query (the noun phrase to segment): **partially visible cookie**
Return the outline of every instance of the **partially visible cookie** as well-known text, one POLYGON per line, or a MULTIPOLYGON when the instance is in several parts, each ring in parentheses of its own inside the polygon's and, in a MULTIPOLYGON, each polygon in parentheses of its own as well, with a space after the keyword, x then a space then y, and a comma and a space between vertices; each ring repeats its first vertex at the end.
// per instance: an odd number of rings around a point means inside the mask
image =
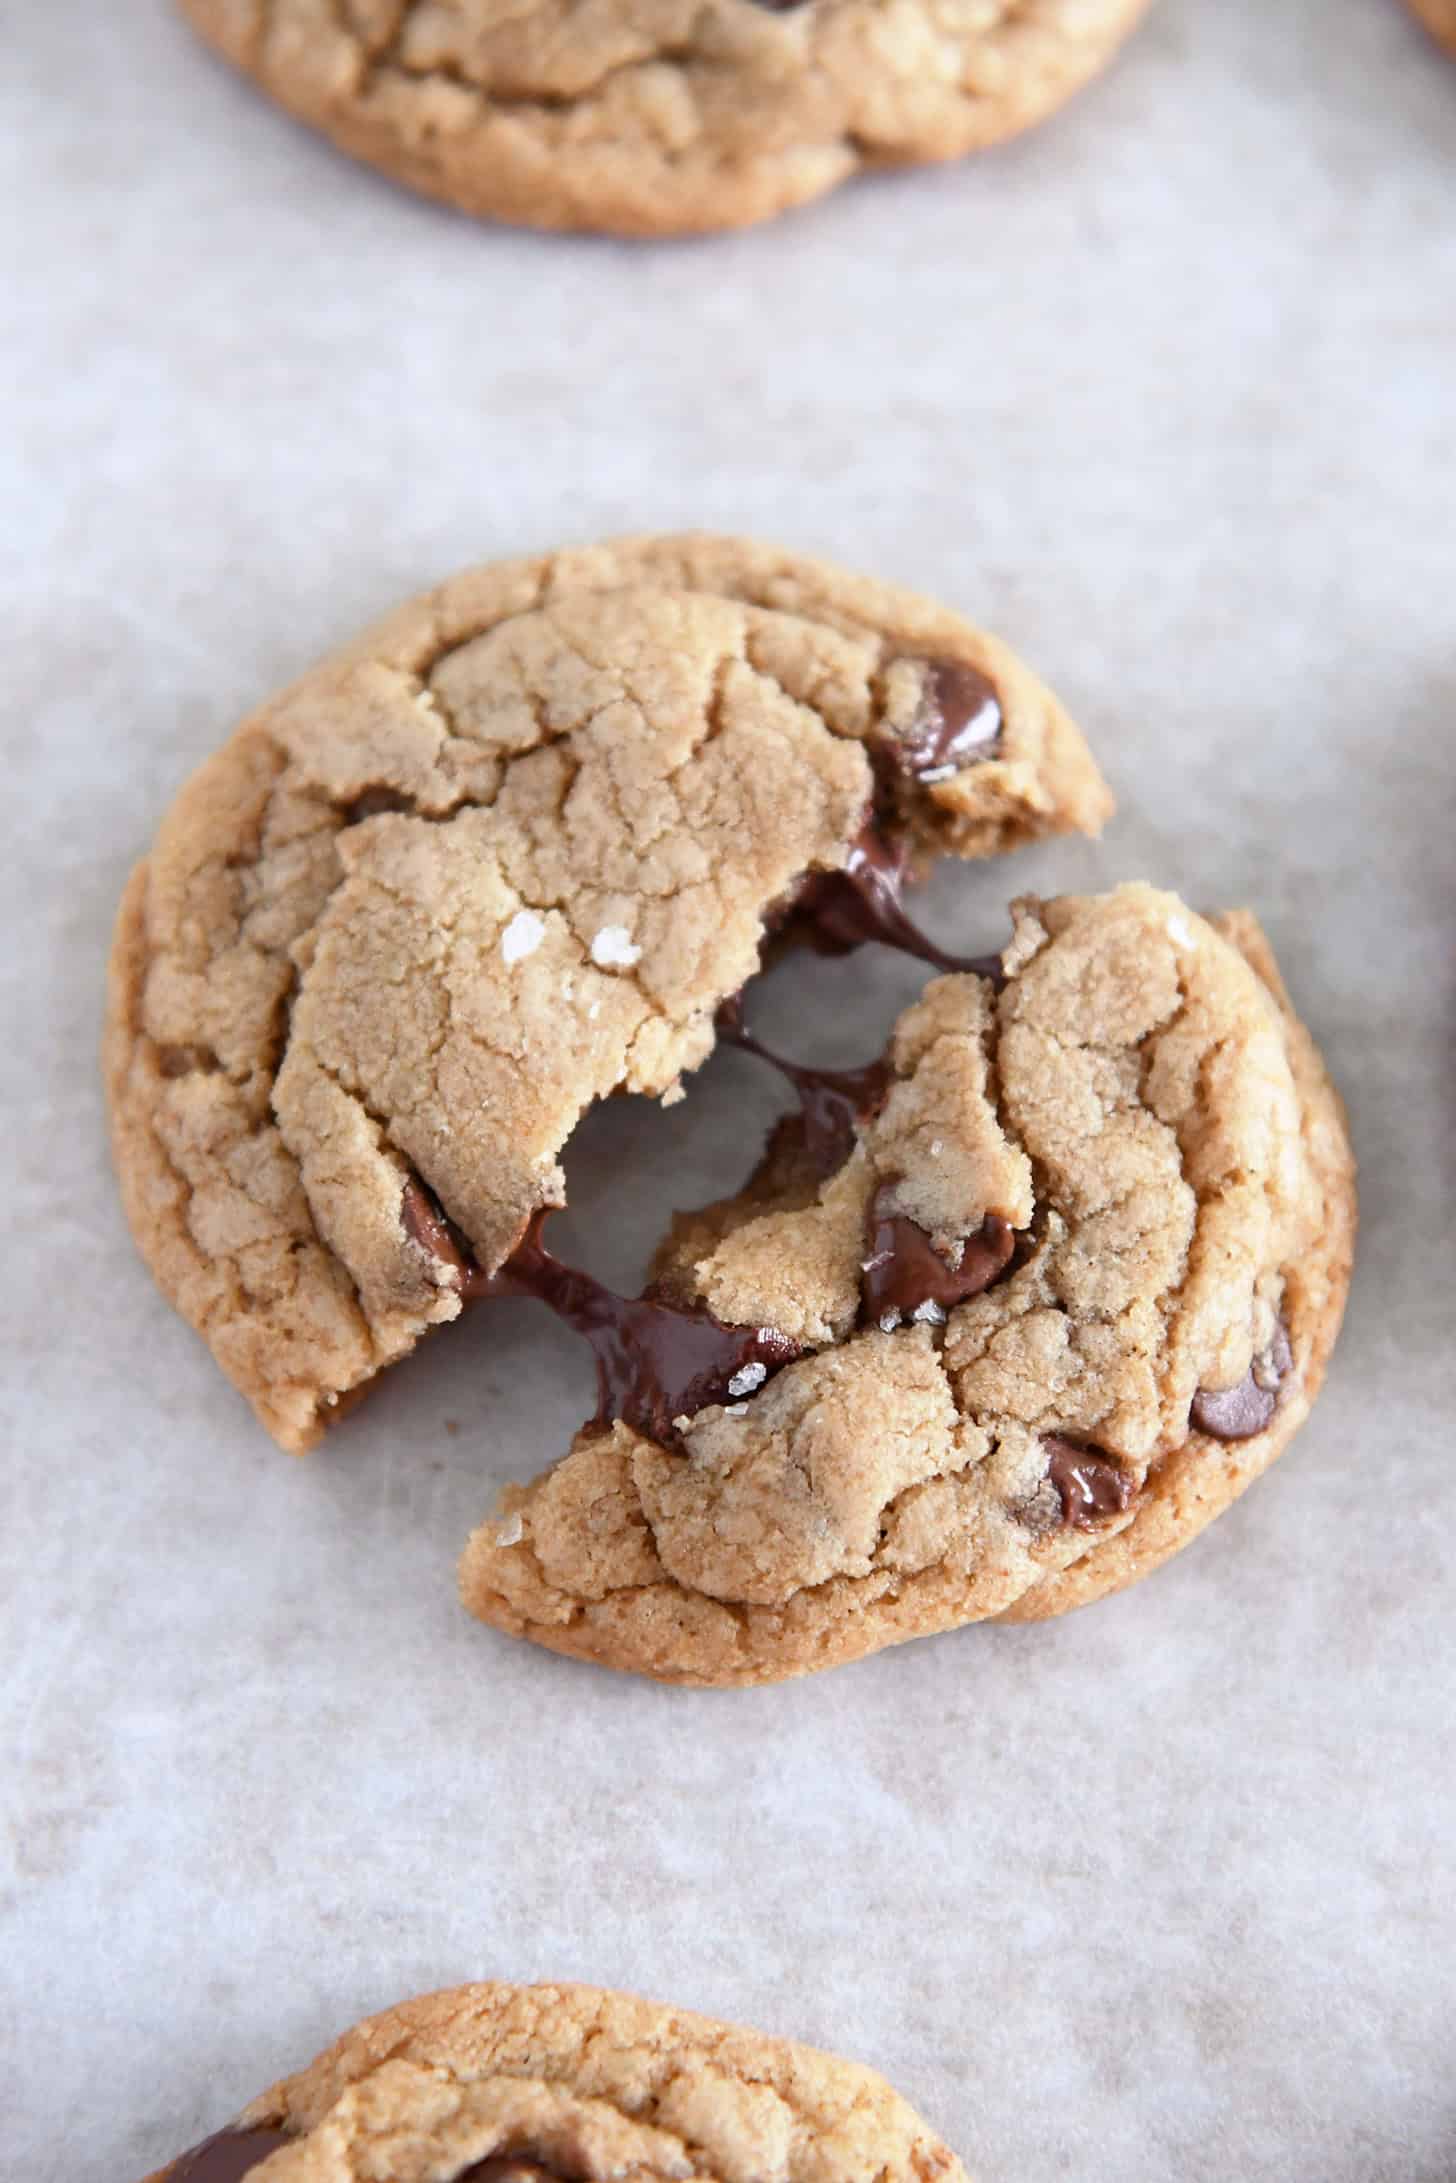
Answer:
POLYGON ((263 2094, 227 2129, 148 2179, 153 2183, 338 2183, 741 2183, 968 2183, 960 2163, 888 2084, 863 2067, 806 2047, 624 1995, 576 1985, 516 1986, 492 1983, 462 1987, 413 2000, 363 2022, 304 2070, 263 2094))
POLYGON ((678 1222, 658 1261, 660 1292, 726 1322, 769 1326, 799 1348, 793 1361, 746 1361, 723 1401, 662 1425, 644 1417, 588 1426, 567 1456, 473 1536, 461 1565, 464 1602, 484 1620, 564 1653, 682 1683, 762 1683, 846 1661, 907 1638, 978 1620, 1051 1615, 1129 1583, 1188 1541, 1277 1455, 1305 1417, 1321 1379, 1345 1300, 1354 1236, 1353 1162, 1340 1107, 1309 1037, 1293 1016, 1263 937, 1247 914, 1206 923, 1172 896, 1134 885, 1105 896, 1022 902, 1002 964, 937 979, 899 1023, 884 1063, 824 1079, 797 1065, 805 1118, 781 1127, 745 1193, 678 1222))
MULTIPOLYGON (((589 1104, 621 1089, 670 1099, 713 1047, 715 1011, 755 971, 766 936, 805 929, 834 947, 880 932, 940 960, 897 909, 899 882, 938 852, 982 856, 1067 827, 1098 828, 1111 802, 1080 736, 1050 694, 1003 647, 937 605, 799 557, 729 539, 635 540, 475 570, 413 602, 253 716, 181 792, 127 891, 114 940, 105 1060, 117 1170, 134 1233, 159 1282, 283 1446, 305 1448, 380 1371, 463 1307, 462 1259, 488 1283, 564 1190, 560 1152, 589 1104)), ((701 1401, 723 1377, 697 1371, 701 1401)))
POLYGON ((1456 53, 1456 0, 1410 0, 1410 6, 1437 38, 1452 51, 1456 53))
POLYGON ((198 31, 288 108, 356 156, 406 184, 479 215, 536 226, 654 236, 745 226, 817 196, 862 169, 952 159, 1022 130, 1055 109, 1107 62, 1149 2, 1136 0, 812 0, 533 0, 509 8, 496 0, 206 0, 181 0, 198 31))

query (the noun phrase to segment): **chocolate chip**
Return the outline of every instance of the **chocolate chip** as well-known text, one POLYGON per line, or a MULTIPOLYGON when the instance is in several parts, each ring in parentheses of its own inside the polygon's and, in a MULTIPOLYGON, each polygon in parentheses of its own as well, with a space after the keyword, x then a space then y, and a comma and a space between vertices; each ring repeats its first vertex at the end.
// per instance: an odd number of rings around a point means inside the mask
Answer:
POLYGON ((595 1359, 598 1401, 591 1424, 602 1428, 618 1419, 666 1447, 680 1444, 679 1419, 692 1417, 704 1408, 752 1393, 801 1352, 798 1344, 771 1327, 727 1326, 702 1307, 672 1305, 649 1293, 628 1299, 547 1251, 539 1238, 550 1208, 535 1213, 508 1259, 492 1274, 483 1273, 464 1238, 422 1182, 411 1177, 402 1194, 401 1221, 406 1233, 456 1274, 459 1292, 466 1301, 521 1294, 541 1301, 587 1341, 595 1359))
POLYGON ((924 785, 951 776, 968 764, 982 762, 993 755, 1002 731, 1003 716, 997 687, 982 670, 965 662, 937 660, 927 663, 924 698, 915 723, 899 743, 899 766, 924 785))
POLYGON ((988 1214, 979 1231, 965 1240, 958 1263, 953 1266, 936 1250, 928 1232, 894 1207, 895 1183, 885 1183, 876 1192, 867 1217, 867 1254, 861 1277, 861 1317, 866 1322, 884 1326, 918 1318, 938 1324, 952 1308, 987 1289, 1010 1262, 1015 1249, 1015 1233, 1002 1217, 988 1214))
POLYGON ((1231 1388, 1219 1390, 1200 1389, 1194 1396, 1190 1411, 1190 1426, 1223 1441, 1237 1441, 1253 1437, 1268 1428, 1277 1407, 1282 1382, 1292 1368, 1293 1358, 1287 1332, 1281 1322, 1267 1350, 1254 1359, 1245 1378, 1231 1388))
POLYGON ((740 995, 721 1004, 714 1021, 718 1037, 753 1054, 781 1072, 793 1085, 800 1101, 804 1149, 814 1173, 824 1179, 841 1169, 852 1152, 858 1127, 880 1109, 888 1093, 893 1072, 883 1058, 855 1070, 829 1071, 793 1063, 767 1049, 747 1031, 740 995))
POLYGON ((237 2183, 273 2153, 293 2141, 293 2134, 272 2126, 252 2128, 233 2128, 215 2134, 179 2157, 168 2172, 168 2183, 237 2183))
POLYGON ((430 1256, 443 1264, 464 1280, 478 1272, 469 1244, 455 1224, 450 1222, 435 1198, 417 1178, 411 1177, 405 1180, 401 1202, 401 1221, 407 1235, 430 1256))
POLYGON ((1059 1497, 1063 1523, 1082 1529, 1095 1528, 1101 1521, 1128 1508, 1135 1492, 1133 1482, 1111 1457, 1055 1433, 1042 1436, 1048 1455, 1048 1476, 1059 1497))

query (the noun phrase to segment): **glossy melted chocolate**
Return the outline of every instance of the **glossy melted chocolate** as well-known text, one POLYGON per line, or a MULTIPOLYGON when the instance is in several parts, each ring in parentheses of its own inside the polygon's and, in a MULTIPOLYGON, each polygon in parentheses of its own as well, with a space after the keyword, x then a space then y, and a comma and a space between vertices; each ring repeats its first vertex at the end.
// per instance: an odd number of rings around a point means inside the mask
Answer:
POLYGON ((892 1080, 892 1070, 884 1057, 858 1069, 831 1071, 794 1063, 766 1048, 746 1029, 741 994, 723 1003, 714 1019, 717 1037, 758 1057, 783 1074, 796 1089, 802 1113, 804 1148, 815 1173, 823 1179, 837 1172, 852 1152, 857 1128, 882 1107, 892 1080))
POLYGON ((867 1253, 861 1276, 861 1315, 864 1322, 886 1326, 917 1317, 939 1324, 954 1307, 987 1289, 1008 1266, 1015 1250, 1015 1233, 1002 1217, 988 1214, 980 1230, 965 1240, 958 1264, 952 1266, 935 1248, 929 1233, 894 1207, 894 1182, 883 1184, 872 1199, 867 1218, 867 1253))
POLYGON ((938 947, 911 919, 904 907, 904 891, 912 881, 909 844, 886 833, 873 810, 851 845, 842 869, 814 874, 797 891, 784 920, 785 928, 822 954, 841 956, 869 943, 885 945, 925 961, 943 972, 975 973, 1001 985, 1005 980, 1000 955, 954 956, 938 947))
POLYGON ((1134 1484, 1111 1457, 1059 1435, 1049 1434, 1042 1438, 1048 1454, 1048 1476, 1058 1494, 1064 1523, 1082 1529, 1095 1528, 1102 1520, 1126 1510, 1134 1496, 1134 1484))
POLYGON ((925 692, 920 712, 909 734, 897 744, 898 767, 921 784, 931 784, 992 756, 1002 731, 1003 717, 998 688, 982 670, 965 662, 944 659, 927 662, 925 692))
POLYGON ((983 762, 994 754, 1003 725, 997 688, 980 669, 962 662, 944 659, 924 661, 925 689, 918 717, 904 736, 875 735, 865 745, 875 777, 875 795, 841 870, 811 875, 794 898, 787 915, 793 929, 820 952, 839 955, 871 942, 893 947, 945 971, 975 973, 1004 983, 1000 956, 959 957, 940 949, 918 928, 904 907, 904 892, 913 879, 909 841, 893 824, 907 787, 922 787, 950 777, 967 765, 983 762))
POLYGON ((598 1403, 591 1425, 603 1427, 618 1419, 667 1447, 678 1442, 677 1420, 754 1391, 800 1352, 799 1345, 770 1327, 726 1327, 705 1309, 673 1305, 650 1295, 625 1299, 585 1272, 559 1261, 539 1240, 550 1209, 536 1212, 509 1258, 492 1274, 483 1273, 463 1238, 420 1181, 407 1181, 401 1204, 402 1225, 415 1242, 458 1272, 459 1293, 468 1301, 512 1295, 536 1297, 588 1342, 596 1363, 598 1403))

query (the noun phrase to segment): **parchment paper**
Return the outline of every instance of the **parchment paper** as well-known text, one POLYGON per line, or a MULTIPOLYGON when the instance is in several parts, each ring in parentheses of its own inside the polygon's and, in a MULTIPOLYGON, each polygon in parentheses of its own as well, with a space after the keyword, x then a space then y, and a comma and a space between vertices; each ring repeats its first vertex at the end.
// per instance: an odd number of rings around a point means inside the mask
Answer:
MULTIPOLYGON (((51 8, 32 0, 4 28, 6 569, 3 1139, 6 1157, 0 2169, 28 2183, 129 2183, 373 2007, 469 1975, 566 1976, 629 1986, 863 2057, 919 2103, 986 2183, 1102 2178, 1416 2183, 1456 2173, 1456 1890, 1452 1878, 1452 961, 1456 578, 1456 70, 1390 0, 1162 0, 1113 73, 1035 137, 955 170, 875 180, 757 234, 659 249, 489 231, 399 193, 295 128, 199 51, 161 1, 51 8), (571 1666, 477 1628, 453 1602, 453 1559, 500 1484, 559 1452, 586 1399, 586 1365, 526 1304, 441 1335, 314 1459, 280 1456, 153 1288, 129 1243, 109 1175, 95 1062, 107 933, 122 880, 177 785, 251 704, 396 598, 471 560, 614 532, 694 525, 759 532, 934 591, 1006 637, 1058 687, 1100 750, 1122 802, 1107 838, 939 879, 928 915, 966 947, 998 944, 1009 895, 1151 876, 1204 905, 1254 904, 1353 1110, 1366 1220, 1349 1321, 1323 1402, 1286 1460, 1195 1548, 1140 1589, 1053 1626, 955 1634, 796 1686, 744 1695, 684 1694, 571 1666)), ((670 1114, 626 1104, 589 1124, 572 1157, 573 1239, 606 1273, 635 1274, 669 1207, 736 1182, 777 1095, 742 1055, 721 1055, 670 1114)), ((917 981, 909 966, 872 957, 780 975, 761 1021, 824 1059, 863 1059, 917 981)))

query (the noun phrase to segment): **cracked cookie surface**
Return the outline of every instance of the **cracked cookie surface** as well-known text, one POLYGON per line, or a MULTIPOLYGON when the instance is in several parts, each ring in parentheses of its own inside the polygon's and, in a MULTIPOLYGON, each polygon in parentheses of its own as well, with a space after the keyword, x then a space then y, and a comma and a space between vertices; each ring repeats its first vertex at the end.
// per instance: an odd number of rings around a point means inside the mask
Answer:
POLYGON ((744 1194, 676 1221, 658 1262, 664 1293, 791 1333, 804 1354, 686 1421, 672 1447, 619 1423, 587 1429, 555 1470, 505 1496, 502 1515, 476 1532, 461 1564, 465 1603, 485 1620, 564 1652, 677 1682, 770 1682, 972 1620, 1050 1615, 1128 1583, 1187 1542, 1275 1457, 1307 1414, 1339 1323, 1354 1241, 1353 1164, 1339 1104, 1251 917, 1203 921, 1172 896, 1134 885, 1104 896, 1021 903, 1000 975, 939 978, 896 1027, 884 1087, 827 1175, 795 1122, 782 1125, 744 1194))
POLYGON ((798 0, 534 0, 508 7, 497 0, 181 0, 185 13, 210 42, 287 107, 354 155, 407 184, 476 214, 543 227, 657 236, 747 225, 817 196, 862 169, 952 159, 1018 132, 1054 110, 1108 61, 1150 0, 798 0))
POLYGON ((486 1278, 503 1270, 535 1215, 562 1200, 559 1152, 587 1105, 619 1089, 670 1098, 713 1046, 715 1011, 755 970, 767 925, 788 915, 808 884, 844 889, 867 840, 900 861, 991 853, 1069 826, 1096 830, 1111 803, 1080 737, 1047 691, 999 645, 938 606, 811 561, 739 541, 690 537, 632 541, 472 570, 411 603, 256 713, 182 791, 124 897, 113 950, 105 1060, 118 1172, 133 1231, 158 1280, 283 1446, 307 1447, 351 1395, 461 1306, 459 1254, 433 1246, 449 1229, 486 1278))
POLYGON ((1410 4, 1418 17, 1451 52, 1456 53, 1456 0, 1410 0, 1410 4))
POLYGON ((613 2183, 627 2176, 649 2183, 967 2183, 961 2164, 890 2086, 866 2068, 803 2046, 620 1994, 581 1986, 481 1984, 425 1996, 362 2022, 307 2068, 263 2093, 228 2130, 149 2179, 154 2183, 363 2183, 613 2183))

